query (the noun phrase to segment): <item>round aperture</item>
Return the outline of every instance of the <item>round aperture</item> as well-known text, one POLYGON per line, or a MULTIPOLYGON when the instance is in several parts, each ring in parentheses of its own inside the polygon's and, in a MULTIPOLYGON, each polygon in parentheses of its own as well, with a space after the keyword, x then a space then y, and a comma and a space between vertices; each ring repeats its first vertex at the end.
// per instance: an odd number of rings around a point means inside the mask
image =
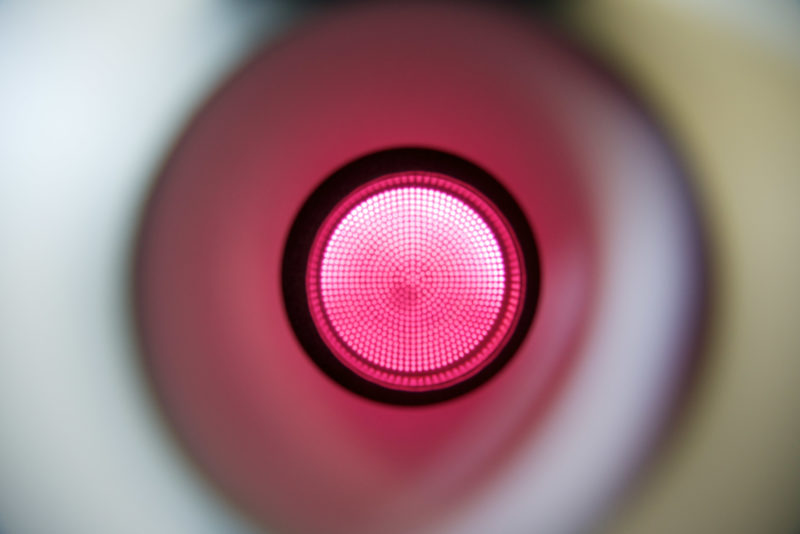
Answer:
POLYGON ((511 196, 487 172, 457 157, 426 149, 398 149, 369 155, 338 170, 312 194, 297 217, 288 240, 284 265, 285 301, 295 332, 309 355, 330 376, 357 393, 388 402, 425 403, 456 396, 486 380, 508 360, 530 324, 538 290, 538 265, 531 231, 511 196))

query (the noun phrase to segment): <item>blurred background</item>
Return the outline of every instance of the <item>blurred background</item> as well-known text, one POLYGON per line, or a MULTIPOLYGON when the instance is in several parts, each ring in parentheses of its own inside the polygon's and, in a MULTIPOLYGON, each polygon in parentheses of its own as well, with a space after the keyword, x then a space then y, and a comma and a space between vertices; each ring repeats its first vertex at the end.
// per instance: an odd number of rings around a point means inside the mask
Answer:
POLYGON ((277 2, 246 0, 186 0, 121 2, 0 0, 0 533, 500 532, 647 534, 676 533, 795 533, 800 525, 800 339, 795 319, 800 315, 800 211, 800 4, 795 2, 635 1, 473 3, 277 2), (273 321, 225 330, 225 321, 274 289, 285 233, 302 200, 337 164, 392 144, 418 144, 456 151, 492 170, 526 209, 546 263, 542 305, 529 341, 497 384, 448 405, 411 411, 376 405, 342 391, 316 372, 293 341, 275 294, 264 297, 273 321), (238 366, 234 352, 180 353, 173 368, 167 336, 192 337, 200 322, 169 314, 191 300, 167 283, 184 275, 199 287, 207 282, 171 244, 185 242, 236 265, 237 279, 204 300, 220 307, 219 346, 238 333, 268 344, 269 376, 246 387, 224 375, 211 393, 199 386, 207 357, 238 366), (534 383, 544 355, 571 363, 555 385, 534 383), (442 78, 402 90, 379 80, 438 71, 442 78), (193 236, 208 213, 222 221, 217 242, 193 236), (252 257, 265 258, 263 293, 249 287, 252 257), (136 278, 141 251, 157 257, 148 277, 136 278), (179 241, 149 241, 162 227, 179 241), (235 236, 266 245, 246 252, 235 236), (414 45, 394 57, 405 31, 414 45), (442 426, 455 413, 461 423, 442 426))

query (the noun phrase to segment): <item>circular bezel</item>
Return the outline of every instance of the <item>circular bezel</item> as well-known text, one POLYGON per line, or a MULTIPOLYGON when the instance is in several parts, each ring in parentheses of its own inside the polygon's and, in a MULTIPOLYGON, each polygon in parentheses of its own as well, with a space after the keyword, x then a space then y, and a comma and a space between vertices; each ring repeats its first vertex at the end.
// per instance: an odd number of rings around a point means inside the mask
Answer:
MULTIPOLYGON (((476 165, 454 155, 427 148, 396 148, 370 154, 349 163, 337 170, 312 193, 298 213, 287 237, 282 266, 282 281, 284 301, 291 325, 306 353, 322 371, 345 388, 370 399, 393 404, 428 404, 453 398, 474 389, 495 375, 509 360, 522 342, 532 322, 539 294, 540 271, 537 247, 530 227, 521 209, 504 187, 487 172, 476 165), (511 239, 520 266, 521 294, 512 325, 494 351, 474 368, 436 387, 417 388, 371 379, 353 365, 345 363, 319 330, 320 325, 310 307, 315 298, 308 279, 313 279, 311 271, 319 260, 319 243, 327 241, 332 224, 352 208, 354 200, 374 194, 369 187, 382 183, 388 176, 415 173, 442 177, 438 188, 445 187, 447 179, 492 207, 497 219, 488 223, 493 232, 508 233, 508 238, 496 234, 496 239, 511 239)), ((484 209, 478 212, 485 217, 490 214, 484 209)))

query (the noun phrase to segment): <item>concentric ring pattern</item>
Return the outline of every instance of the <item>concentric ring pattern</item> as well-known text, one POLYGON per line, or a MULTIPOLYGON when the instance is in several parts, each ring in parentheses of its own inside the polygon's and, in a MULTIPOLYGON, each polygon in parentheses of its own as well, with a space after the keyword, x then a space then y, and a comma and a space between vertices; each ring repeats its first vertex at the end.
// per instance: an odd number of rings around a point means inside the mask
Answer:
POLYGON ((462 182, 440 174, 415 172, 385 175, 358 188, 339 203, 323 223, 312 245, 306 280, 311 316, 325 343, 342 363, 371 381, 395 389, 425 390, 445 387, 472 375, 499 353, 517 322, 525 280, 518 245, 507 222, 488 199, 462 182))

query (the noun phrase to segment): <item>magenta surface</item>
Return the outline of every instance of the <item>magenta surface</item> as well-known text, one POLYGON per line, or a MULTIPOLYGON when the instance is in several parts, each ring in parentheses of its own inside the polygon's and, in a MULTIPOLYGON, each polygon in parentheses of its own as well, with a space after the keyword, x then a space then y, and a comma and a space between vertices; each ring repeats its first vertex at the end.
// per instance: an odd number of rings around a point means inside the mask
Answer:
POLYGON ((312 318, 324 341, 340 361, 370 381, 396 389, 429 390, 457 383, 482 368, 503 348, 520 315, 525 278, 518 245, 508 224, 490 201, 467 185, 446 176, 430 173, 400 173, 375 179, 347 196, 326 219, 312 246, 306 284, 312 318))

